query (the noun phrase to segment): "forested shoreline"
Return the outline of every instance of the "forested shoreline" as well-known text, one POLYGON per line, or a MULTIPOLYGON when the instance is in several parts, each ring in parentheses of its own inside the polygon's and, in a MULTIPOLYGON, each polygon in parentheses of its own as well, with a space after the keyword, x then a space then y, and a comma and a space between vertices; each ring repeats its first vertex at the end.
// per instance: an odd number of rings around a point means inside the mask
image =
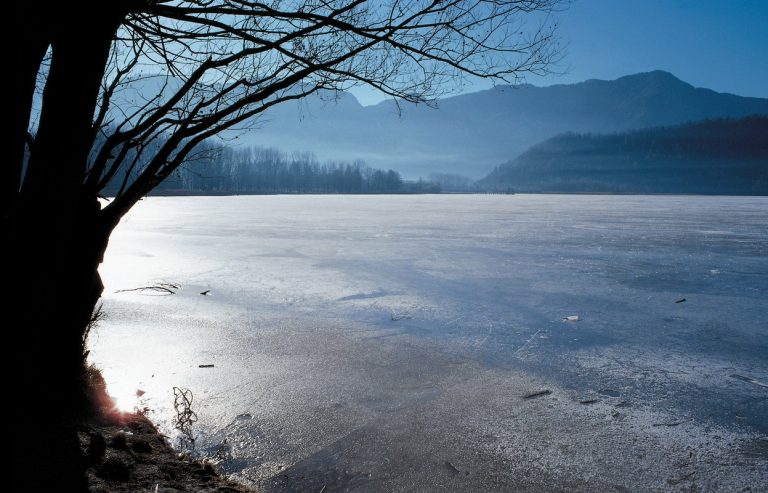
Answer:
MULTIPOLYGON (((347 193, 351 194, 382 193, 439 193, 441 189, 438 183, 430 181, 405 181, 397 171, 371 168, 362 161, 319 161, 311 152, 284 152, 277 149, 256 146, 239 148, 216 146, 209 143, 202 146, 197 155, 180 167, 155 188, 153 195, 193 195, 266 194, 289 193, 347 193)), ((124 182, 130 184, 134 173, 140 172, 141 167, 138 163, 133 169, 129 166, 119 171, 104 190, 109 195, 117 194, 124 182)))
MULTIPOLYGON (((287 152, 272 148, 256 146, 235 147, 210 141, 202 142, 188 160, 156 186, 152 195, 314 194, 361 194, 511 192, 545 193, 684 193, 761 195, 766 193, 766 141, 768 118, 757 116, 736 120, 726 119, 708 120, 669 127, 658 127, 613 134, 562 134, 535 145, 513 160, 501 165, 486 177, 476 182, 465 176, 447 173, 432 173, 425 179, 405 181, 398 171, 372 168, 363 161, 320 161, 312 152, 287 152)), ((108 196, 118 196, 121 190, 131 185, 145 165, 142 156, 163 143, 159 138, 125 160, 104 189, 108 196)))

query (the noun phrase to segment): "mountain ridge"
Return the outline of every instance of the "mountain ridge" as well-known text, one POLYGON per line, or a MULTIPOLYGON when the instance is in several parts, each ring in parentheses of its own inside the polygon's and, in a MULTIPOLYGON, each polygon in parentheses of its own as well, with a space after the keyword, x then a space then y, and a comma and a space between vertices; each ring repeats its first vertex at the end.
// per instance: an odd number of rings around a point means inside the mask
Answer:
POLYGON ((364 107, 350 93, 339 93, 339 105, 314 96, 302 102, 281 105, 266 113, 263 126, 240 137, 244 143, 281 148, 285 150, 310 150, 322 160, 343 160, 364 159, 370 166, 395 169, 408 178, 427 176, 433 172, 462 174, 475 178, 483 177, 497 165, 523 152, 536 143, 563 132, 604 133, 724 117, 738 118, 756 114, 768 114, 768 99, 738 96, 695 87, 665 71, 652 71, 608 80, 591 79, 574 84, 563 84, 541 87, 531 85, 501 86, 438 100, 437 110, 421 105, 401 105, 391 100, 364 107))

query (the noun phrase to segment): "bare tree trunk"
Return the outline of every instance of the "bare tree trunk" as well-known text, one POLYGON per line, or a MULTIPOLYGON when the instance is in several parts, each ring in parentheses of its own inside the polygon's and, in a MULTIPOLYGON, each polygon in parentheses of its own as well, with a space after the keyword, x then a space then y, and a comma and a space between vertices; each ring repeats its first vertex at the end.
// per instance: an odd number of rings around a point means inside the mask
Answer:
POLYGON ((64 358, 69 360, 65 373, 72 371, 69 365, 82 364, 82 336, 102 289, 97 271, 111 228, 101 222, 97 196, 86 193, 83 185, 92 138, 91 124, 112 38, 120 20, 117 16, 110 29, 106 22, 86 21, 95 25, 67 25, 68 32, 55 33, 51 45, 53 54, 47 82, 43 95, 43 107, 34 148, 29 160, 19 200, 13 238, 17 258, 30 260, 16 263, 23 268, 17 272, 19 285, 27 287, 21 294, 25 300, 35 291, 43 293, 43 301, 56 310, 31 310, 27 315, 36 321, 40 338, 30 350, 37 351, 50 346, 60 364, 64 358))
POLYGON ((103 289, 98 271, 114 222, 103 219, 97 197, 86 193, 83 186, 91 142, 91 125, 112 39, 122 17, 115 13, 103 20, 61 19, 61 27, 53 29, 51 66, 43 96, 43 106, 35 143, 13 213, 3 232, 8 235, 10 248, 5 258, 11 313, 16 314, 19 344, 7 348, 9 359, 15 363, 14 395, 20 400, 14 408, 17 422, 18 474, 26 491, 76 491, 84 489, 81 453, 77 438, 77 423, 88 412, 84 376, 84 334, 103 289))
POLYGON ((15 5, 13 18, 19 37, 18 44, 9 50, 14 61, 13 70, 8 74, 11 79, 12 96, 10 103, 11 108, 9 112, 4 112, 5 122, 4 127, 11 130, 3 134, 5 154, 0 183, 2 183, 0 211, 3 231, 7 231, 10 226, 7 222, 12 218, 20 186, 25 153, 28 143, 28 128, 38 72, 43 59, 50 43, 47 26, 47 18, 42 15, 36 17, 32 17, 30 2, 19 2, 15 5))

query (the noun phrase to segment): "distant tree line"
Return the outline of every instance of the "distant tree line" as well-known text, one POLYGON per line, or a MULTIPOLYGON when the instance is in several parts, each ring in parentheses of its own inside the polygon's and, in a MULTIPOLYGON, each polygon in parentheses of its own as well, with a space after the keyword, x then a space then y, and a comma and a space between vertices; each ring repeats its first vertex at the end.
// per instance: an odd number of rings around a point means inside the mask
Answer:
MULTIPOLYGON (((304 152, 287 153, 276 149, 257 146, 240 148, 235 148, 204 143, 187 161, 155 188, 156 193, 165 194, 179 193, 183 194, 206 193, 218 194, 333 193, 441 193, 440 184, 428 181, 405 182, 397 171, 370 168, 361 159, 350 162, 336 161, 320 162, 312 153, 304 152)), ((125 183, 131 183, 132 175, 141 173, 143 163, 138 152, 113 178, 105 190, 109 194, 116 194, 125 183)))
POLYGON ((363 161, 345 162, 320 162, 310 153, 286 153, 272 148, 250 147, 241 149, 225 148, 210 158, 191 162, 181 168, 175 177, 170 177, 161 186, 167 190, 174 189, 193 192, 270 193, 389 193, 398 192, 404 183, 401 177, 395 170, 385 170, 368 168, 363 161))

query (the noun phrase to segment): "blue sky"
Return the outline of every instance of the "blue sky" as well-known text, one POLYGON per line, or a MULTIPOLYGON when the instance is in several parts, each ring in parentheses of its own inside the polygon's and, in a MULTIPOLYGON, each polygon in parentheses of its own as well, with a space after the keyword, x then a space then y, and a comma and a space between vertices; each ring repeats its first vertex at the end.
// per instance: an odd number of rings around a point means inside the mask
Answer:
MULTIPOLYGON (((579 82, 590 78, 613 79, 629 74, 659 69, 668 71, 695 86, 747 96, 768 97, 768 0, 572 0, 570 7, 556 15, 565 57, 557 69, 565 74, 543 78, 528 77, 527 82, 539 85, 579 82)), ((354 91, 364 105, 375 102, 380 98, 366 91, 354 91)), ((464 91, 469 92, 487 87, 488 83, 481 83, 464 91)))

